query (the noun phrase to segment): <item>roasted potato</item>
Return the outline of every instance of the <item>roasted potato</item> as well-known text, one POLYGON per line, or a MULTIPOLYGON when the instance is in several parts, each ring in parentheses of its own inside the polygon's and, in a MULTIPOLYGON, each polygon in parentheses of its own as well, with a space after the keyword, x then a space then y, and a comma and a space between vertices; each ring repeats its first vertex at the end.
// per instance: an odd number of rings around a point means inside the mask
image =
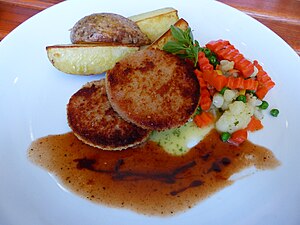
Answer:
POLYGON ((137 46, 147 45, 151 43, 150 39, 147 37, 133 21, 122 16, 117 14, 109 13, 96 13, 86 16, 81 19, 75 24, 71 30, 70 35, 71 42, 74 44, 83 43, 108 43, 131 44, 137 46))
MULTIPOLYGON (((151 48, 155 48, 162 49, 163 47, 168 41, 173 40, 172 34, 170 28, 167 31, 154 42, 150 45, 151 48)), ((181 18, 173 25, 177 27, 178 27, 183 30, 187 30, 189 26, 189 25, 185 20, 181 18)))
POLYGON ((129 19, 134 21, 139 27, 144 34, 145 34, 150 38, 151 42, 153 42, 168 30, 172 24, 173 25, 179 18, 178 17, 178 13, 176 9, 168 7, 169 8, 164 8, 144 13, 129 17, 129 19))
POLYGON ((81 19, 75 24, 71 30, 70 37, 73 44, 65 45, 55 45, 46 47, 48 57, 54 67, 63 72, 70 74, 86 75, 99 74, 112 68, 117 62, 128 54, 136 51, 147 46, 156 40, 155 45, 163 45, 160 36, 166 32, 178 19, 177 9, 172 8, 164 8, 144 13, 127 18, 113 13, 100 13, 92 14, 81 19))
POLYGON ((115 64, 117 62, 128 54, 139 50, 139 48, 134 46, 110 45, 104 45, 82 44, 73 44, 69 45, 55 45, 46 47, 48 57, 54 67, 61 71, 69 74, 90 75, 96 74, 100 74, 112 68, 115 64))

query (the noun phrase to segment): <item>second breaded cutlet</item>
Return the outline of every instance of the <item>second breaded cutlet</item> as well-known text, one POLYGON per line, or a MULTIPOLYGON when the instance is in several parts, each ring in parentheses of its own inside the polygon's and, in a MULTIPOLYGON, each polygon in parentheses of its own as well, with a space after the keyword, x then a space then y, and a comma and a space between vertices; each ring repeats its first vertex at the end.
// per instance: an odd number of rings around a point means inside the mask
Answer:
POLYGON ((151 130, 146 130, 124 120, 113 110, 109 102, 106 93, 105 82, 104 79, 101 80, 89 82, 74 94, 71 97, 67 106, 67 117, 69 126, 77 137, 86 144, 106 150, 120 150, 132 147, 145 141, 146 141, 150 134, 151 130))
POLYGON ((155 49, 145 49, 129 55, 117 63, 114 68, 108 71, 106 77, 106 82, 107 94, 110 102, 115 111, 124 119, 146 129, 157 130, 163 130, 181 126, 186 123, 195 111, 198 105, 200 93, 200 89, 198 81, 193 71, 193 66, 176 56, 161 50, 155 49))

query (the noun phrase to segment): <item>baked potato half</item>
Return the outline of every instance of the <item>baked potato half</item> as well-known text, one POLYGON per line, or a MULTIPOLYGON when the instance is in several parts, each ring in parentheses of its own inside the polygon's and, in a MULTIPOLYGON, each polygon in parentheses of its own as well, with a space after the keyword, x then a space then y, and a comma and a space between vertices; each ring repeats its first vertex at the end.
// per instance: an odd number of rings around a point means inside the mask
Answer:
POLYGON ((95 13, 84 17, 77 21, 71 30, 70 35, 71 42, 74 44, 85 43, 110 43, 129 44, 139 46, 150 44, 151 42, 147 35, 142 32, 135 22, 127 18, 117 14, 111 13, 95 13))
MULTIPOLYGON (((172 40, 174 40, 171 31, 170 27, 169 25, 169 29, 161 36, 154 42, 153 42, 149 47, 157 49, 161 49, 162 50, 164 45, 169 41, 172 40)), ((189 24, 185 20, 181 18, 173 25, 183 30, 187 30, 189 26, 189 24)))
POLYGON ((143 33, 147 35, 149 39, 153 42, 163 34, 169 29, 171 25, 175 24, 175 22, 179 19, 177 10, 173 8, 169 7, 165 8, 147 12, 133 16, 129 17, 129 19, 135 22, 143 33))
POLYGON ((110 45, 104 45, 82 44, 71 44, 69 45, 55 45, 46 47, 47 55, 54 67, 63 72, 70 74, 87 75, 100 74, 114 67, 115 63, 130 53, 135 52, 139 50, 139 48, 134 46, 110 45))

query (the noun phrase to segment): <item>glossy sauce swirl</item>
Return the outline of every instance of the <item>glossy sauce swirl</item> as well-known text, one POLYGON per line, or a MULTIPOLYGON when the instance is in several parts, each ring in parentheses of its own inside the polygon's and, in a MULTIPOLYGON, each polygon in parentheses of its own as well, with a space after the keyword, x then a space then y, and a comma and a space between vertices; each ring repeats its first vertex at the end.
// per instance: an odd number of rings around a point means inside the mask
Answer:
POLYGON ((187 153, 181 156, 176 156, 166 153, 157 143, 150 141, 138 147, 120 151, 106 151, 94 148, 84 144, 71 133, 44 137, 33 142, 29 149, 29 157, 31 161, 56 175, 65 187, 86 199, 112 207, 126 208, 146 215, 170 215, 187 210, 209 196, 232 183, 230 176, 246 168, 253 166, 259 169, 272 169, 279 165, 272 152, 263 147, 255 145, 248 141, 238 147, 221 142, 218 134, 214 129, 198 144, 187 153))

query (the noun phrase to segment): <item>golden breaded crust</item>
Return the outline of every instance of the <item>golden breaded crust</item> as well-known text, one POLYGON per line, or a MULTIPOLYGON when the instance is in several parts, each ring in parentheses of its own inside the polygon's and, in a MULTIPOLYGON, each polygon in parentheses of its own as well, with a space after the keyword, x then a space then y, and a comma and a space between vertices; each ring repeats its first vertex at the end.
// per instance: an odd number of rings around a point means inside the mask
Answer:
POLYGON ((88 83, 75 93, 71 97, 67 106, 67 117, 70 128, 71 128, 76 136, 86 144, 106 150, 119 150, 134 146, 146 140, 150 136, 150 131, 141 128, 131 123, 124 121, 112 108, 109 102, 106 94, 105 81, 101 80, 88 83))
POLYGON ((159 130, 163 130, 180 126, 186 123, 195 111, 199 101, 200 89, 198 81, 194 74, 192 66, 176 56, 157 49, 145 49, 129 55, 117 63, 114 68, 108 71, 106 77, 106 82, 107 94, 110 102, 115 111, 124 119, 146 129, 159 130))

